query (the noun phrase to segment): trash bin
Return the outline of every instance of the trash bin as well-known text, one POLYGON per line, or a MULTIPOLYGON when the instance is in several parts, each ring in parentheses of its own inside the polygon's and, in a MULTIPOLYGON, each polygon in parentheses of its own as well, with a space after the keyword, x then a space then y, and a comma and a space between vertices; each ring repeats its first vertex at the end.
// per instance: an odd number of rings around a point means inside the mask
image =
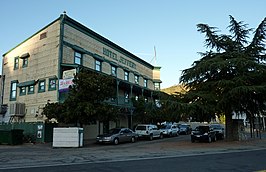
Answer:
POLYGON ((23 130, 21 129, 14 129, 10 130, 0 130, 0 144, 7 144, 14 145, 23 144, 23 130))

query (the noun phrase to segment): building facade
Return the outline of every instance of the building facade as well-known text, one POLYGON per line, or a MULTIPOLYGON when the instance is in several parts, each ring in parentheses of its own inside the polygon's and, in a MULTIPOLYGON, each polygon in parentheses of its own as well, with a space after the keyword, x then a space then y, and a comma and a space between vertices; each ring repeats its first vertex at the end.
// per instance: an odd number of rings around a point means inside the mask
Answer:
POLYGON ((147 101, 154 101, 154 92, 160 91, 160 67, 154 66, 150 64, 117 45, 64 14, 55 20, 33 35, 3 55, 1 83, 2 107, 1 109, 0 122, 29 122, 44 121, 45 117, 41 115, 43 107, 49 102, 54 102, 63 101, 67 92, 68 86, 72 84, 72 80, 75 74, 82 67, 86 68, 115 77, 117 82, 117 96, 115 100, 110 100, 110 103, 121 107, 125 109, 124 120, 122 117, 119 125, 130 126, 132 122, 133 107, 131 101, 132 97, 138 98, 140 96, 144 96, 147 101))

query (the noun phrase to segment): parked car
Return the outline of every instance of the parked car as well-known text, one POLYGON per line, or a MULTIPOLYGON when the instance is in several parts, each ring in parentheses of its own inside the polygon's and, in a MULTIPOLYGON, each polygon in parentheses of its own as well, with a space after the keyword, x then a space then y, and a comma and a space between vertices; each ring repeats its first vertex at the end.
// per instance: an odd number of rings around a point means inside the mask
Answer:
POLYGON ((179 135, 179 127, 178 129, 177 125, 173 124, 165 124, 167 125, 162 125, 160 129, 164 136, 166 136, 170 137, 179 135))
POLYGON ((190 134, 192 129, 190 125, 188 124, 180 124, 179 127, 179 134, 186 134, 184 135, 190 134))
POLYGON ((109 132, 101 135, 98 135, 96 138, 96 142, 99 143, 111 143, 116 145, 120 143, 121 142, 130 142, 134 143, 138 138, 138 135, 130 129, 128 128, 112 128, 114 129, 110 129, 109 132))
POLYGON ((196 141, 205 141, 211 143, 212 141, 216 141, 216 132, 214 131, 213 130, 209 125, 205 126, 199 126, 194 129, 191 133, 191 141, 192 143, 196 141))
POLYGON ((155 125, 149 124, 138 124, 135 129, 135 133, 140 137, 138 138, 148 138, 149 140, 153 140, 155 138, 163 138, 163 134, 161 130, 155 125))
POLYGON ((222 140, 224 139, 224 127, 222 125, 218 124, 212 124, 210 125, 212 129, 213 127, 213 129, 216 133, 216 138, 222 140))

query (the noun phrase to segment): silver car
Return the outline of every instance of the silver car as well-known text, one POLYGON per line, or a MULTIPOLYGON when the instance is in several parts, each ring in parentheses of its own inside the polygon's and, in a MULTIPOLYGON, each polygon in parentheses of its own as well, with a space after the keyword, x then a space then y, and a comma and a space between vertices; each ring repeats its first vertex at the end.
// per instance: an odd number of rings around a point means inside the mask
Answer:
POLYGON ((137 139, 138 137, 139 136, 130 129, 128 128, 112 128, 114 129, 110 129, 108 133, 100 135, 99 134, 96 138, 96 142, 99 143, 109 143, 117 145, 118 144, 121 142, 130 142, 134 143, 137 139))
POLYGON ((172 137, 173 136, 178 136, 179 132, 179 127, 178 129, 177 125, 169 124, 167 125, 162 125, 160 129, 162 132, 164 136, 172 137))

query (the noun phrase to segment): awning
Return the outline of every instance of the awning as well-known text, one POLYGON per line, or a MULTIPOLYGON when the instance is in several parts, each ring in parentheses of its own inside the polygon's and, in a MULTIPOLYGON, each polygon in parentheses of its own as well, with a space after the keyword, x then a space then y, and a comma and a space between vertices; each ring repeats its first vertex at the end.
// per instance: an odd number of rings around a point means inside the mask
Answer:
POLYGON ((31 81, 22 82, 17 84, 17 87, 25 87, 26 86, 35 85, 35 80, 31 80, 31 81))
POLYGON ((19 58, 23 59, 29 57, 31 55, 29 53, 25 53, 23 54, 19 57, 19 58))
POLYGON ((97 54, 93 54, 93 57, 98 60, 103 61, 104 61, 104 58, 101 56, 97 54))
POLYGON ((72 48, 77 51, 81 53, 86 53, 86 49, 85 51, 83 48, 76 45, 72 45, 74 46, 72 48))

